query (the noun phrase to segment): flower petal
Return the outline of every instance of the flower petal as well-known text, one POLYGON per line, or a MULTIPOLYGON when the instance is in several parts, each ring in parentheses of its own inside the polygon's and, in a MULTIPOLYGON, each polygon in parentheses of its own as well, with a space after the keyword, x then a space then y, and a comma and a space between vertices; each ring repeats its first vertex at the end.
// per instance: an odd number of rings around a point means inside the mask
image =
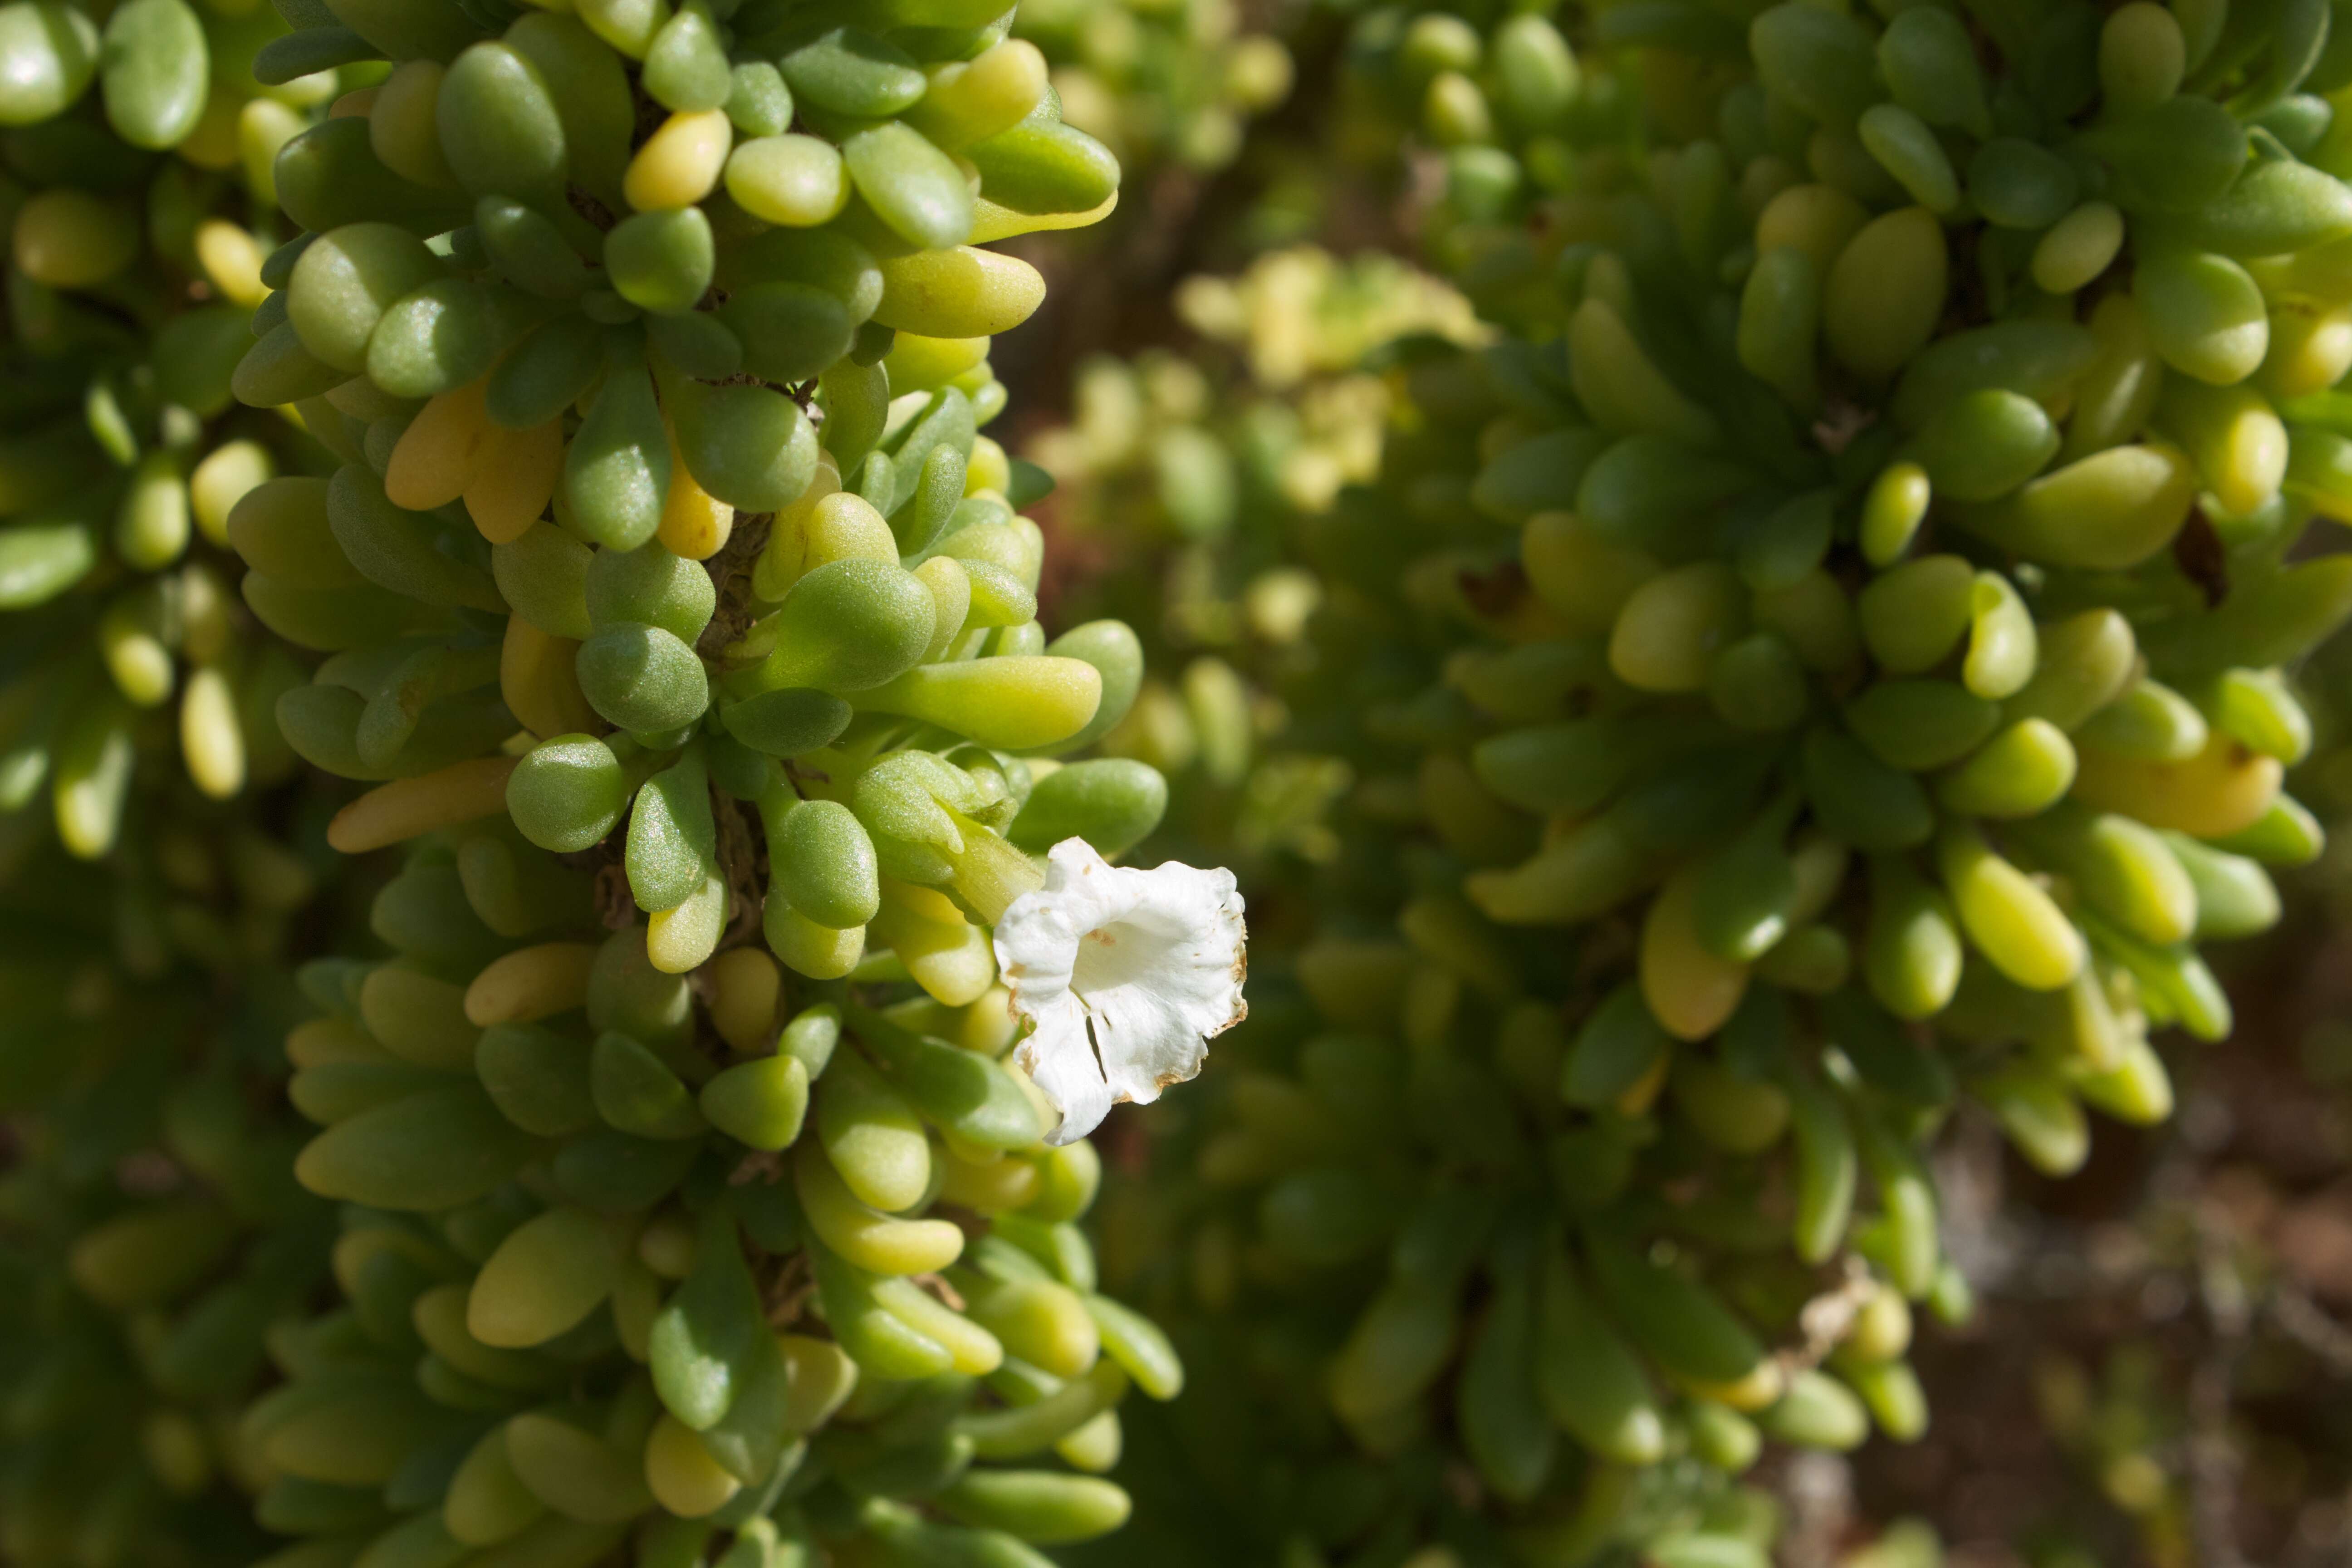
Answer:
POLYGON ((1050 852, 1045 887, 1015 901, 995 928, 996 952, 1017 1012, 1036 1023, 1015 1056, 1064 1115, 1047 1142, 1066 1144, 1092 1130, 1116 1101, 1150 1102, 1167 1085, 1194 1077, 1205 1058, 1205 1040, 1245 1016, 1243 903, 1230 872, 1201 870, 1171 862, 1149 871, 1111 867, 1081 840, 1070 838, 1050 852))
POLYGON ((1047 1143, 1065 1144, 1086 1135, 1103 1121, 1114 1102, 1110 1087, 1104 1079, 1088 1031, 1088 1019, 1077 998, 1066 991, 1035 1014, 1035 1030, 1021 1042, 1015 1060, 1062 1114, 1061 1121, 1045 1136, 1047 1143))
POLYGON ((1054 847, 1049 855, 1045 888, 1017 899, 1007 908, 992 931, 1000 971, 1014 994, 1017 1009, 1024 1013, 1034 1011, 1026 997, 1041 1005, 1056 991, 1068 988, 1081 938, 1089 931, 1116 921, 1134 906, 1135 893, 1086 841, 1071 837, 1054 847))

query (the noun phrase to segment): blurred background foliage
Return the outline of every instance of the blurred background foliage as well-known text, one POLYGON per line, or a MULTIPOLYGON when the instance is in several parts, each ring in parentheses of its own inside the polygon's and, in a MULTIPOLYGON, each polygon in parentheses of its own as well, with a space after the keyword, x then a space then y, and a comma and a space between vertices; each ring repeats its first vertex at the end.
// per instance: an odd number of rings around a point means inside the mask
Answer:
MULTIPOLYGON (((2084 1169, 2054 1180, 2032 1170, 1980 1108, 1958 1117, 1934 1160, 1947 1246, 1975 1287, 1975 1316, 1963 1326, 1923 1328, 1912 1353, 1934 1420, 1917 1442, 1771 1454, 1750 1478, 1780 1504, 1779 1563, 1850 1568, 2323 1565, 2352 1555, 2352 648, 2338 639, 2297 674, 2319 741, 2289 784, 2329 829, 2324 858, 2280 877, 2287 914, 2267 938, 2215 954, 2239 1017, 2227 1043, 2168 1049, 2179 1109, 2154 1129, 2099 1121, 2084 1169)), ((1136 624, 1152 654, 1145 696, 1108 744, 1171 773, 1171 817, 1136 857, 1228 855, 1252 897, 1255 1008, 1282 1008, 1276 957, 1300 889, 1334 876, 1355 776, 1279 696, 1316 657, 1303 628, 1322 601, 1317 579, 1296 567, 1302 534, 1345 485, 1374 474, 1401 374, 1377 351, 1413 333, 1474 345, 1488 331, 1419 243, 1444 187, 1441 156, 1363 110, 1344 65, 1361 7, 1273 4, 1241 7, 1240 35, 1283 44, 1291 85, 1227 161, 1130 164, 1120 213, 1100 231, 1037 249, 1055 289, 1030 338, 1006 348, 1067 367, 1030 382, 1016 447, 1055 472, 1049 595, 1136 624)), ((1072 1558, 1150 1566, 1243 1560, 1269 1549, 1256 1522, 1265 1495, 1343 1495, 1352 1482, 1342 1459, 1319 1476, 1202 1467, 1238 1415, 1195 1402, 1141 1414, 1129 1429, 1135 1527, 1072 1558)), ((1131 1290, 1174 1237, 1151 1225, 1150 1173, 1212 1120, 1216 1076, 1107 1132, 1106 1276, 1131 1290)), ((1248 1060, 1251 1028, 1221 1042, 1229 1069, 1248 1060)), ((1432 1546, 1411 1568, 1455 1568, 1453 1552, 1432 1546)))

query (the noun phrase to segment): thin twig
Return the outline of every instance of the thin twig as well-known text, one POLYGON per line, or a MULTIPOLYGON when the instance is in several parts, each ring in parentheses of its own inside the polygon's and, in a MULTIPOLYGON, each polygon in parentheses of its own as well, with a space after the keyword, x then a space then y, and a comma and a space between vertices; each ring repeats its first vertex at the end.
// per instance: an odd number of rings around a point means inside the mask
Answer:
POLYGON ((2269 1319, 2282 1332, 2323 1363, 2338 1377, 2352 1377, 2352 1331, 2337 1322, 2296 1285, 2282 1280, 2273 1285, 2265 1303, 2269 1319))
POLYGON ((2245 1561, 2237 1545, 2235 1518, 2242 1458, 2230 1429, 2236 1369, 2242 1356, 2252 1311, 2232 1258, 2231 1226, 2217 1205, 2200 1204, 2197 1218, 2200 1296, 2212 1333, 2191 1374, 2188 1394, 2190 1427, 2185 1455, 2189 1488, 2190 1525, 2199 1561, 2206 1568, 2243 1568, 2245 1561))

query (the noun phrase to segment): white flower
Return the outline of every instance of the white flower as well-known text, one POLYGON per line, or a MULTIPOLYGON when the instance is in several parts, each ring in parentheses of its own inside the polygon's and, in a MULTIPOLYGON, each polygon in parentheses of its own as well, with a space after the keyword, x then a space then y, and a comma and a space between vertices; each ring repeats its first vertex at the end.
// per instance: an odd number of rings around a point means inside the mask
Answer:
POLYGON ((1092 1131, 1116 1102, 1149 1103, 1168 1085, 1192 1079, 1205 1060, 1207 1040, 1246 1016, 1244 905, 1230 870, 1202 870, 1171 861, 1150 870, 1111 867, 1084 840, 1072 837, 1051 849, 1045 886, 1013 901, 994 928, 994 951, 1015 1012, 1036 1026, 1018 1047, 1015 1058, 1063 1115, 1046 1142, 1065 1145, 1092 1131))

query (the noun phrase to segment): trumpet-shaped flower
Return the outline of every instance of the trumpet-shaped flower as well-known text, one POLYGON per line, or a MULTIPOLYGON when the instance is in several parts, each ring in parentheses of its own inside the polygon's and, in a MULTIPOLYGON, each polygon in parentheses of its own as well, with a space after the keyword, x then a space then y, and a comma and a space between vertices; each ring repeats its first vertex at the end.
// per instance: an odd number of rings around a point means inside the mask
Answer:
POLYGON ((1171 861, 1149 870, 1110 866, 1086 842, 1073 837, 1050 850, 1045 886, 1013 901, 994 928, 994 950, 1016 1013, 1035 1026, 1016 1047, 1016 1059, 1063 1114, 1047 1142, 1066 1144, 1092 1131, 1116 1102, 1149 1103, 1167 1086, 1193 1078, 1205 1059, 1208 1040, 1246 1016, 1244 903, 1230 870, 1202 870, 1171 861))

